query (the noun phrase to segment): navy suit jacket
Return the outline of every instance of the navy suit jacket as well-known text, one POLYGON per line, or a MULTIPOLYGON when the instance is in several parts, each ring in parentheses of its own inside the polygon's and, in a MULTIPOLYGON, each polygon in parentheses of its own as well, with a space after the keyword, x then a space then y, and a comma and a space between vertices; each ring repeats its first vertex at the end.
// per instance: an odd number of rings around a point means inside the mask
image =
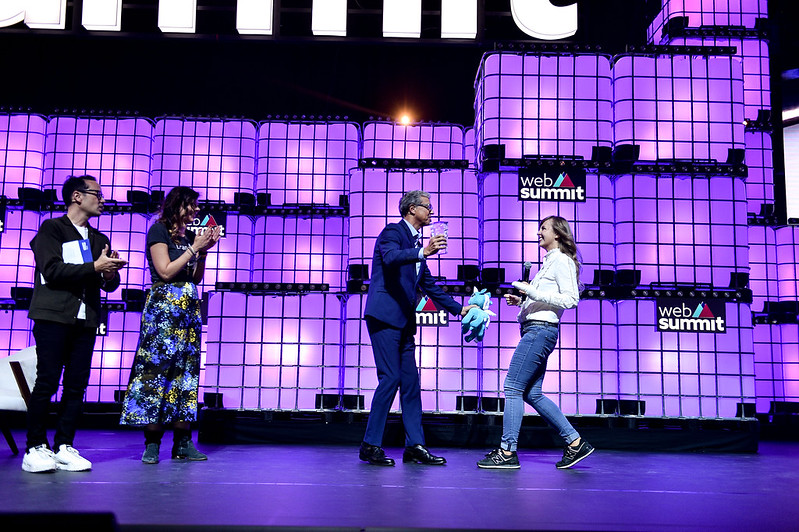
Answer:
POLYGON ((375 245, 372 266, 372 271, 364 315, 377 319, 395 328, 405 328, 410 319, 415 324, 415 308, 417 287, 436 303, 454 315, 460 315, 462 306, 435 284, 432 274, 423 260, 417 275, 416 268, 419 253, 409 227, 404 221, 387 225, 379 235, 375 245))

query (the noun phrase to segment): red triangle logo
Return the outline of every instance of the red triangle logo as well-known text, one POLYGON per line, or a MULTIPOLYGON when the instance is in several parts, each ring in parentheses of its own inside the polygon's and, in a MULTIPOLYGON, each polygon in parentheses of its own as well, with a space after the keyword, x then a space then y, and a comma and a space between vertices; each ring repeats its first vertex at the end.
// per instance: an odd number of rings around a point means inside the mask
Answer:
POLYGON ((716 317, 714 315, 709 308, 710 307, 706 304, 705 304, 699 316, 699 318, 712 318, 716 317))
POLYGON ((432 299, 428 298, 423 308, 422 307, 422 311, 428 311, 437 312, 438 310, 434 303, 432 299))
POLYGON ((212 215, 208 215, 204 221, 207 222, 203 225, 206 227, 215 227, 218 225, 212 215))
POLYGON ((561 188, 575 188, 575 186, 572 181, 568 175, 569 174, 563 173, 564 178, 560 185, 561 188))

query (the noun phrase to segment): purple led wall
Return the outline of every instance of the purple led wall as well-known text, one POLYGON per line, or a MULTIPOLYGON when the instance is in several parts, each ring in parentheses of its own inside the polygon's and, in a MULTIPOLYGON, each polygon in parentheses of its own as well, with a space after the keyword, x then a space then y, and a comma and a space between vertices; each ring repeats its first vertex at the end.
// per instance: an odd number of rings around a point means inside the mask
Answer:
POLYGON ((171 118, 157 120, 154 131, 153 168, 150 184, 151 190, 162 190, 166 192, 178 185, 189 186, 200 193, 200 200, 222 201, 233 204, 235 192, 254 194, 256 157, 256 124, 250 121, 238 120, 202 120, 171 118))
POLYGON ((463 130, 460 126, 449 124, 435 124, 399 125, 388 122, 368 122, 364 125, 363 136, 362 158, 381 158, 439 160, 460 160, 463 156, 463 130))
POLYGON ((614 145, 635 144, 640 146, 640 161, 687 159, 726 161, 729 148, 744 149, 743 78, 741 61, 732 58, 713 57, 659 56, 655 58, 639 56, 620 56, 613 66, 614 116, 614 145))
POLYGON ((641 283, 647 285, 654 282, 710 283, 714 286, 725 287, 729 285, 730 273, 748 271, 748 232, 744 183, 740 179, 727 177, 701 178, 636 175, 619 176, 615 183, 616 213, 616 263, 619 268, 629 268, 642 270, 641 283))
POLYGON ((347 193, 347 178, 349 170, 357 166, 360 148, 360 133, 357 123, 298 123, 269 121, 260 123, 258 131, 258 161, 257 192, 271 194, 271 204, 318 204, 339 205, 339 196, 347 193))
POLYGON ((213 290, 216 282, 250 282, 252 278, 253 247, 255 242, 254 229, 254 222, 252 217, 238 214, 234 212, 227 212, 225 218, 224 235, 208 255, 206 261, 206 270, 201 287, 202 291, 213 290))
POLYGON ((613 185, 610 176, 589 173, 586 177, 586 195, 588 199, 585 203, 576 202, 518 201, 518 178, 516 172, 484 173, 482 192, 483 217, 482 234, 483 267, 505 268, 507 281, 518 279, 521 275, 521 266, 524 261, 540 262, 545 254, 538 245, 537 234, 539 221, 550 215, 561 215, 569 221, 577 239, 582 258, 584 282, 591 283, 595 269, 613 269, 615 262, 613 233, 614 201, 613 185))
POLYGON ((34 280, 34 262, 33 253, 30 247, 30 242, 36 234, 41 218, 37 212, 6 209, 3 230, 0 234, 0 298, 10 298, 12 286, 32 288, 34 280))
POLYGON ((0 114, 0 194, 9 198, 18 198, 18 188, 25 187, 40 189, 42 184, 44 164, 45 144, 47 122, 44 117, 36 115, 20 114, 16 115, 8 114, 0 114))
POLYGON ((746 28, 754 28, 759 18, 768 18, 767 0, 662 0, 663 9, 656 17, 647 32, 649 41, 657 44, 661 42, 664 25, 671 19, 677 17, 688 17, 688 28, 699 28, 703 26, 742 26, 746 28))
POLYGON ((489 145, 504 144, 506 158, 521 158, 525 156, 580 156, 590 160, 594 146, 610 146, 612 138, 612 99, 610 61, 608 56, 588 55, 545 55, 502 53, 489 53, 483 57, 475 87, 476 94, 475 105, 476 116, 475 131, 478 155, 489 145))
MULTIPOLYGON (((362 316, 365 296, 343 293, 349 265, 370 264, 375 239, 386 223, 398 220, 397 203, 403 191, 419 188, 432 192, 437 217, 450 223, 450 250, 428 262, 433 273, 454 281, 459 266, 505 267, 507 280, 519 278, 522 260, 541 261, 534 235, 540 217, 557 212, 572 222, 584 263, 583 282, 591 283, 595 269, 641 269, 643 283, 706 283, 724 289, 732 273, 749 273, 753 304, 726 303, 728 326, 725 334, 659 333, 654 328, 654 301, 583 300, 576 310, 564 312, 559 343, 549 362, 545 389, 567 414, 594 414, 597 398, 646 400, 646 416, 734 417, 737 403, 756 401, 758 413, 768 410, 770 401, 799 400, 799 342, 796 325, 753 325, 750 311, 761 311, 765 302, 797 300, 797 230, 747 224, 747 215, 774 201, 771 137, 741 123, 769 106, 767 48, 761 40, 712 37, 664 41, 659 34, 664 20, 687 15, 690 27, 736 25, 754 28, 765 1, 668 1, 649 32, 654 44, 735 45, 735 57, 623 56, 614 59, 594 54, 486 54, 477 76, 474 129, 448 124, 345 123, 192 119, 0 115, 0 174, 3 194, 14 199, 20 186, 58 188, 68 173, 95 173, 109 197, 123 203, 129 190, 167 190, 178 183, 196 188, 204 199, 233 203, 235 192, 269 193, 272 205, 307 203, 339 205, 340 195, 348 195, 350 216, 300 217, 227 212, 226 237, 210 256, 203 291, 209 295, 209 323, 202 339, 208 349, 201 376, 204 390, 222 392, 228 408, 312 410, 317 392, 364 395, 367 407, 377 382, 369 339, 362 316), (506 157, 543 156, 591 158, 593 148, 632 144, 641 146, 641 160, 685 159, 726 161, 729 148, 745 149, 748 177, 587 174, 587 203, 518 202, 515 171, 357 169, 358 158, 467 160, 477 169, 488 145, 504 144, 506 157), (213 292, 215 281, 329 283, 329 294, 271 296, 213 292)), ((502 397, 502 382, 519 334, 515 310, 496 300, 496 316, 482 344, 463 344, 456 321, 445 327, 422 327, 417 338, 423 405, 426 411, 454 412, 458 396, 502 397)), ((138 337, 139 312, 110 312, 107 335, 99 339, 87 399, 112 402, 114 390, 124 389, 138 337)), ((12 286, 32 287, 33 262, 28 245, 42 219, 59 215, 8 205, 0 238, 0 298, 9 299, 12 286)), ((95 223, 131 263, 123 273, 123 289, 148 287, 143 240, 153 218, 142 213, 106 214, 95 223)), ((0 356, 31 345, 30 324, 23 310, 1 310, 0 315, 0 356)), ((108 297, 111 302, 122 299, 119 290, 108 297)))
MULTIPOLYGON (((448 246, 446 254, 438 254, 427 262, 433 274, 456 280, 458 265, 478 265, 478 187, 476 173, 471 170, 389 170, 365 169, 352 172, 350 183, 349 256, 349 264, 371 264, 376 238, 386 225, 400 220, 399 201, 405 191, 422 190, 429 192, 434 208, 433 220, 448 221, 448 246)), ((429 235, 429 230, 423 230, 424 244, 429 235)))
POLYGON ((287 283, 327 283, 332 291, 343 290, 345 285, 347 230, 347 219, 342 217, 330 218, 313 218, 265 216, 256 218, 252 234, 254 244, 252 270, 252 282, 287 283))
POLYGON ((269 296, 222 292, 213 294, 209 301, 205 367, 203 385, 205 390, 223 393, 226 408, 257 409, 314 409, 316 393, 338 393, 340 386, 341 351, 341 301, 333 294, 311 294, 303 296, 269 296))
POLYGON ((748 305, 726 303, 726 333, 716 334, 658 332, 652 323, 655 315, 655 301, 620 301, 616 304, 618 315, 618 349, 619 399, 642 400, 646 401, 646 415, 674 417, 735 417, 737 403, 754 401, 755 388, 751 314, 748 305))
POLYGON ((776 230, 776 245, 777 273, 779 297, 781 301, 795 301, 799 300, 799 227, 793 226, 789 227, 783 227, 776 230))
POLYGON ((748 251, 749 263, 749 287, 753 293, 753 300, 751 307, 753 311, 761 311, 765 301, 779 301, 778 284, 778 267, 775 228, 760 226, 750 226, 749 230, 749 247, 748 251))
POLYGON ((152 155, 153 124, 150 120, 142 118, 100 118, 56 116, 50 118, 47 128, 44 187, 56 189, 60 200, 61 185, 71 175, 92 175, 101 183, 106 198, 120 202, 126 202, 128 190, 148 192, 152 155))

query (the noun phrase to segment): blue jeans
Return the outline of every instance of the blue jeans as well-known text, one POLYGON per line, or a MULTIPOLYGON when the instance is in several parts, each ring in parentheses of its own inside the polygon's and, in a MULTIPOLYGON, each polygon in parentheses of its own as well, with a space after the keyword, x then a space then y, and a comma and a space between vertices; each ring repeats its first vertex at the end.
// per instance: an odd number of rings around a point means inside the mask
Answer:
POLYGON ((504 384, 505 404, 503 418, 503 432, 501 448, 508 451, 517 450, 518 438, 524 412, 524 401, 529 404, 557 431, 567 445, 577 439, 579 435, 565 417, 556 404, 542 394, 542 386, 548 357, 554 348, 558 337, 558 325, 535 321, 523 323, 521 333, 522 337, 513 355, 504 384))

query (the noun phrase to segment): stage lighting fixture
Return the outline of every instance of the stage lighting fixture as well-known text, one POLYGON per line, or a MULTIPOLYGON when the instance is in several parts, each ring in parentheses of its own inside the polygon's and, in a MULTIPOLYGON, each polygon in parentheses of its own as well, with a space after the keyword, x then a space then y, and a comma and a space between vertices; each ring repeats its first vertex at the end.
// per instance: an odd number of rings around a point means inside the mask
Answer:
POLYGON ((617 415, 619 408, 619 401, 616 399, 596 399, 596 414, 603 415, 617 415))
POLYGON ((618 410, 620 415, 627 416, 643 416, 645 413, 645 401, 635 400, 618 400, 618 410))
POLYGON ((203 404, 205 408, 221 409, 224 408, 223 403, 223 393, 204 392, 203 397, 203 404))
POLYGON ((641 281, 641 270, 631 269, 618 269, 615 273, 615 283, 617 286, 634 288, 640 285, 641 281))
POLYGON ((403 125, 406 126, 410 124, 411 123, 411 119, 409 115, 405 114, 403 114, 400 118, 399 122, 403 125))
POLYGON ((640 146, 633 144, 620 144, 613 149, 611 156, 612 162, 617 171, 624 173, 629 173, 631 170, 633 165, 637 162, 640 155, 640 146))
POLYGON ((480 277, 480 271, 478 265, 465 265, 457 265, 457 280, 463 282, 471 282, 473 283, 478 281, 480 277))
POLYGON ((736 417, 743 418, 754 418, 756 415, 756 403, 736 403, 737 408, 736 417))
POLYGON ((749 272, 730 272, 730 280, 729 287, 735 289, 746 288, 748 284, 749 280, 749 272))
POLYGON ((504 268, 483 268, 481 271, 481 279, 484 284, 489 285, 497 285, 501 284, 505 282, 505 272, 504 268))
POLYGON ((600 287, 613 285, 615 281, 615 272, 612 270, 608 270, 598 269, 594 271, 593 283, 592 284, 600 287))
POLYGON ((465 411, 472 412, 477 411, 479 402, 478 396, 457 396, 455 409, 458 411, 465 411))
POLYGON ((123 288, 121 292, 122 298, 126 303, 126 310, 133 312, 139 312, 143 311, 146 298, 146 294, 144 290, 123 288))

